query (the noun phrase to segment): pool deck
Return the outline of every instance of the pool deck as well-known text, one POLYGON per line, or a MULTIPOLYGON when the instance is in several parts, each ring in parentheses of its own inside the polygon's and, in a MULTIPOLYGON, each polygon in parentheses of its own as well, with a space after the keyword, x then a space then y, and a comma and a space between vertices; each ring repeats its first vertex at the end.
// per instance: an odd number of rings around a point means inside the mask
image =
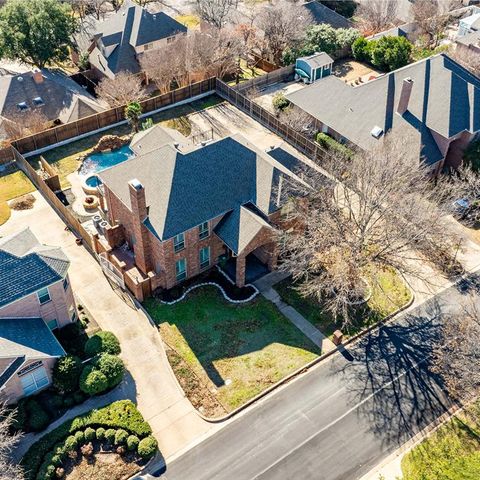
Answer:
POLYGON ((83 181, 83 177, 79 175, 77 171, 76 171, 67 176, 67 180, 71 183, 71 190, 75 197, 75 201, 72 206, 72 209, 78 214, 84 216, 93 216, 98 212, 98 208, 86 211, 83 205, 86 195, 82 186, 83 181))

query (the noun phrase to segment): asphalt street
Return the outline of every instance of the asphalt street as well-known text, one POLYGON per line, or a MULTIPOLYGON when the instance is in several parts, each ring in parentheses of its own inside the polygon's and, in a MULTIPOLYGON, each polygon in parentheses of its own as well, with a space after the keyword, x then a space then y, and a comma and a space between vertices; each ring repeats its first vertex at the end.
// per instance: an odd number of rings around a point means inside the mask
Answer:
POLYGON ((460 310, 468 300, 467 294, 453 286, 428 302, 368 335, 341 355, 335 355, 266 399, 212 436, 166 466, 162 480, 237 480, 268 479, 323 480, 358 479, 451 406, 441 387, 439 379, 427 369, 432 345, 438 336, 443 314, 449 310, 460 310))

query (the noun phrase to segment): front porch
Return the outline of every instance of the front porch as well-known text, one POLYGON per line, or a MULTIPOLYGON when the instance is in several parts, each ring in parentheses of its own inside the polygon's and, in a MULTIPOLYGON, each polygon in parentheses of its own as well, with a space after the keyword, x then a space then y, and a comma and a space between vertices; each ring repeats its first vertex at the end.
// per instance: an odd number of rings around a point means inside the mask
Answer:
POLYGON ((243 284, 250 284, 269 273, 270 271, 268 265, 264 263, 252 252, 245 257, 230 257, 222 268, 232 281, 238 284, 237 271, 237 263, 240 261, 245 263, 244 270, 244 277, 243 284))

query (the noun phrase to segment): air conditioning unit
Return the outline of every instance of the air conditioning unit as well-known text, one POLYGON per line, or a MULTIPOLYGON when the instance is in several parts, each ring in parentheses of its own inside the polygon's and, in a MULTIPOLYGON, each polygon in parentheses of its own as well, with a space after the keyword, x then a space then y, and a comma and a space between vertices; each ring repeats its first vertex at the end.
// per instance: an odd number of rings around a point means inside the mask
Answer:
POLYGON ((375 138, 377 139, 381 137, 384 132, 383 133, 383 129, 378 126, 375 126, 371 131, 371 135, 375 138))

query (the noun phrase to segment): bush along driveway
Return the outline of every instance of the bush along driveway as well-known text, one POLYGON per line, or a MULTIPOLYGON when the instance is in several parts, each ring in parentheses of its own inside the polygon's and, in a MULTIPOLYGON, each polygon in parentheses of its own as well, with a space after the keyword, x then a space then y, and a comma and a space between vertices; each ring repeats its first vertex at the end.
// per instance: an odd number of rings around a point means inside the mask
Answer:
POLYGON ((272 303, 261 297, 257 297, 249 303, 235 305, 226 301, 214 287, 204 287, 191 292, 186 299, 174 305, 165 305, 153 298, 146 301, 144 306, 159 327, 162 338, 167 345, 167 354, 175 375, 193 405, 203 414, 209 417, 219 417, 235 409, 283 378, 320 355, 320 348, 314 344, 286 319, 272 303))

